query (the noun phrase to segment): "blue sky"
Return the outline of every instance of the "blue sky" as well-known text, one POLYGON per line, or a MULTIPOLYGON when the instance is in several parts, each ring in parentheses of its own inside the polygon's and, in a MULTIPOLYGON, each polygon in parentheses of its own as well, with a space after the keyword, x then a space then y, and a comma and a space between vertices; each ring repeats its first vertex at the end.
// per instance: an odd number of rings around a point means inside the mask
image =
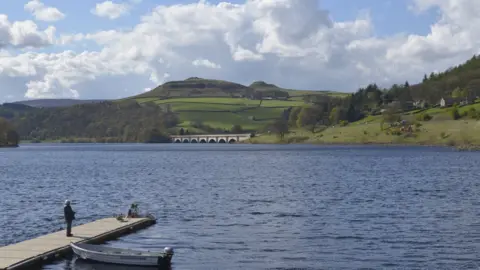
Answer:
POLYGON ((420 14, 416 14, 407 8, 413 3, 409 0, 321 0, 321 6, 330 12, 334 20, 339 21, 350 20, 354 18, 362 11, 368 11, 374 23, 376 34, 380 36, 387 36, 399 33, 410 33, 424 35, 430 31, 430 26, 437 21, 437 14, 433 9, 420 14))

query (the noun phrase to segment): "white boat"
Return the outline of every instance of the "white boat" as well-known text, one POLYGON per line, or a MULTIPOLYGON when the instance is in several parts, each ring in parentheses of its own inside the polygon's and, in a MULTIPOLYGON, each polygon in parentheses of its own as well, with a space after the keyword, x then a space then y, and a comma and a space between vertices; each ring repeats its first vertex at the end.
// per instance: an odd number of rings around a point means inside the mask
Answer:
POLYGON ((77 256, 85 260, 89 260, 106 263, 141 266, 162 266, 170 264, 172 258, 174 253, 172 248, 166 247, 163 252, 140 251, 127 249, 108 247, 99 245, 69 243, 73 251, 77 256))

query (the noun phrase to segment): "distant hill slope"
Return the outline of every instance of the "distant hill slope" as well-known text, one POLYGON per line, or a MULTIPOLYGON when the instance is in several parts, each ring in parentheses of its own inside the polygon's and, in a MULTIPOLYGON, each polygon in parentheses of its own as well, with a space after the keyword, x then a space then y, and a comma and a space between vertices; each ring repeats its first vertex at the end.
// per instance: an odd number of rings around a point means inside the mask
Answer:
POLYGON ((159 98, 188 97, 241 97, 252 95, 254 91, 250 88, 243 85, 231 82, 218 80, 205 79, 194 77, 181 81, 171 81, 157 87, 148 92, 136 96, 133 98, 145 98, 152 97, 159 98))
POLYGON ((2 105, 0 105, 0 118, 11 119, 15 117, 21 117, 27 113, 39 109, 26 105, 22 104, 10 103, 6 103, 2 105))
POLYGON ((270 96, 285 96, 287 93, 290 100, 302 100, 306 96, 322 95, 326 95, 334 97, 345 97, 349 95, 349 93, 343 92, 334 91, 326 90, 305 90, 289 89, 280 87, 274 84, 270 84, 263 81, 254 81, 249 87, 255 90, 255 91, 259 91, 263 93, 263 95, 270 96))
POLYGON ((273 84, 270 84, 263 81, 257 81, 248 86, 237 83, 227 81, 207 79, 194 77, 181 81, 171 81, 157 87, 145 93, 132 97, 133 98, 169 98, 214 97, 245 97, 259 99, 262 97, 285 98, 290 96, 299 97, 309 95, 319 95, 323 94, 333 96, 345 96, 349 94, 340 92, 319 90, 320 91, 310 90, 298 90, 281 88, 273 84))
POLYGON ((42 107, 46 108, 61 107, 65 107, 82 104, 85 104, 98 103, 106 100, 90 100, 68 99, 36 99, 34 100, 29 100, 13 102, 10 104, 21 104, 33 107, 37 107, 38 108, 42 107))

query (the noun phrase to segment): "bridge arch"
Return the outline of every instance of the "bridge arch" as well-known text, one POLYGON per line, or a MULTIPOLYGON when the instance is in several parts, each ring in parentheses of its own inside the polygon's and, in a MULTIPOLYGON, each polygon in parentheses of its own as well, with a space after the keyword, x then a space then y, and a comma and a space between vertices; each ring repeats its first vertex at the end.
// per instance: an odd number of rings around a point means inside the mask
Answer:
POLYGON ((197 135, 175 135, 170 137, 172 143, 237 143, 246 140, 250 139, 250 134, 201 134, 197 135))

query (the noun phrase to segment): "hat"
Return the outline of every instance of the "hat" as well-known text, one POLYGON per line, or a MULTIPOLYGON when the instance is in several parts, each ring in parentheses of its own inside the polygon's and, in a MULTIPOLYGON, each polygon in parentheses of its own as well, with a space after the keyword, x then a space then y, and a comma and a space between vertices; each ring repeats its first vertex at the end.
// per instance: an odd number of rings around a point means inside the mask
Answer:
POLYGON ((65 205, 70 205, 70 201, 69 200, 65 200, 65 205))

